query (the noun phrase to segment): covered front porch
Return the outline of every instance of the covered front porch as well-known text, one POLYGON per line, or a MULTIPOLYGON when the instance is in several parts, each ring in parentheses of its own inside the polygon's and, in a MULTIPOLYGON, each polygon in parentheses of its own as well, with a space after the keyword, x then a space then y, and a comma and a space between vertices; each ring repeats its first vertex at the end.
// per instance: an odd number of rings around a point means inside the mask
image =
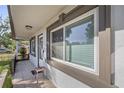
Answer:
MULTIPOLYGON (((107 17, 110 16, 110 11, 106 11, 110 9, 110 6, 98 6, 94 5, 88 6, 83 5, 79 6, 71 5, 72 6, 66 5, 60 5, 58 6, 10 6, 8 7, 10 15, 11 26, 12 30, 13 38, 17 40, 26 40, 30 41, 29 51, 30 49, 29 57, 30 61, 22 61, 17 62, 17 65, 13 81, 14 87, 49 87, 73 88, 77 88, 82 87, 80 88, 101 87, 112 87, 111 67, 111 63, 110 58, 111 60, 110 45, 110 29, 108 30, 105 22, 110 22, 107 17), (38 68, 43 67, 47 68, 49 73, 47 72, 48 78, 43 79, 43 75, 39 76, 40 83, 38 85, 31 72, 34 68, 34 67, 38 68), (31 64, 35 65, 33 68, 31 64), (103 25, 104 27, 100 26, 98 25, 103 25), (102 15, 104 18, 101 17, 101 13, 102 15), (101 32, 104 33, 105 34, 101 34, 101 32), (101 30, 106 29, 103 31, 101 30)), ((18 53, 18 47, 16 51, 18 53)))
POLYGON ((13 84, 13 87, 16 88, 55 88, 54 84, 46 77, 43 77, 42 73, 40 73, 38 77, 39 77, 38 82, 39 80, 38 85, 36 79, 34 77, 31 72, 32 68, 33 70, 34 68, 29 61, 30 60, 25 60, 27 61, 21 61, 17 62, 16 69, 15 73, 13 77, 13 82, 12 80, 13 84))

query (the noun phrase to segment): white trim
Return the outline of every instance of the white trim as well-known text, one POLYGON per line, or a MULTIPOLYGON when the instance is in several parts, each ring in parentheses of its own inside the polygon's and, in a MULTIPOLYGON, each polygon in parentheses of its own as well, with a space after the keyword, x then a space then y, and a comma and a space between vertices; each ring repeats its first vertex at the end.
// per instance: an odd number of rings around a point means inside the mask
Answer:
POLYGON ((66 65, 71 66, 78 69, 91 73, 96 74, 95 70, 91 68, 86 67, 82 65, 80 65, 73 63, 63 60, 58 59, 53 57, 51 57, 51 59, 66 65))
POLYGON ((100 8, 96 8, 94 15, 94 20, 97 20, 95 21, 94 22, 94 36, 95 34, 94 41, 94 66, 96 74, 99 75, 99 11, 98 13, 99 9, 100 8), (96 46, 95 47, 95 45, 96 45, 96 46))
POLYGON ((58 27, 51 31, 50 36, 50 49, 51 57, 50 55, 51 59, 52 59, 62 63, 65 64, 72 66, 72 67, 80 69, 84 71, 89 72, 94 74, 99 75, 99 39, 98 35, 99 27, 98 29, 99 25, 98 26, 99 22, 99 17, 98 12, 99 8, 98 7, 94 9, 93 9, 82 15, 64 24, 58 27), (70 62, 65 61, 65 39, 64 41, 65 37, 64 38, 65 34, 65 27, 70 25, 85 18, 89 16, 92 16, 90 15, 94 15, 94 69, 87 67, 86 67, 82 65, 75 64, 70 62), (60 29, 63 28, 63 34, 64 32, 63 37, 64 37, 63 40, 63 60, 62 60, 52 57, 52 52, 51 54, 52 47, 51 49, 52 44, 51 42, 52 38, 51 33, 60 29))

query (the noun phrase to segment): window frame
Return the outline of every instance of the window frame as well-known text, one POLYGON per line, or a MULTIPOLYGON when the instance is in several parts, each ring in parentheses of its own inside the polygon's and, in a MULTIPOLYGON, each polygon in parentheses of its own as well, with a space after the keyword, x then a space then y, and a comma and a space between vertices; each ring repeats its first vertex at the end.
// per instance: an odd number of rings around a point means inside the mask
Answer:
POLYGON ((50 32, 50 57, 53 61, 54 60, 58 62, 61 62, 62 63, 73 67, 76 68, 80 69, 84 71, 98 75, 99 75, 99 39, 98 35, 99 29, 99 8, 97 8, 99 7, 95 8, 89 11, 74 19, 54 29, 50 32), (84 19, 92 15, 94 15, 94 69, 92 69, 92 68, 81 65, 74 63, 70 63, 72 62, 65 61, 65 46, 66 48, 65 43, 65 28, 70 25, 74 23, 84 19), (54 32, 60 29, 62 29, 63 27, 63 60, 55 58, 56 57, 52 57, 52 52, 51 54, 52 48, 52 32, 54 32))

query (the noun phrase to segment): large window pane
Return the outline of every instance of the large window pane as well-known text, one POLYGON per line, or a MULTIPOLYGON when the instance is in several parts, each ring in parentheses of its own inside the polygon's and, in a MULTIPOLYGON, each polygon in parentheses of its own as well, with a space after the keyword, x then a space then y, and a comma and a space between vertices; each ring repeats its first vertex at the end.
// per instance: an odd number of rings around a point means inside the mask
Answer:
POLYGON ((58 30, 54 32, 52 32, 52 57, 58 58, 59 59, 63 59, 63 29, 59 29, 61 30, 58 30))
POLYGON ((76 64, 82 65, 87 67, 94 68, 94 16, 92 15, 82 20, 72 24, 66 27, 65 32, 65 60, 76 64))
POLYGON ((43 47, 43 37, 40 37, 39 40, 39 55, 40 59, 43 59, 43 50, 44 52, 43 47))

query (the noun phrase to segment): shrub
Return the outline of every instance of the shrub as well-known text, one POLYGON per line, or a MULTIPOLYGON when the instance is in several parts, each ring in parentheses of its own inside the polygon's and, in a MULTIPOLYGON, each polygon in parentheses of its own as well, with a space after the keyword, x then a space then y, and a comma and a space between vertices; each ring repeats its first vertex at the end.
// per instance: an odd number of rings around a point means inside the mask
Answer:
POLYGON ((27 52, 26 48, 25 47, 21 47, 19 53, 20 51, 20 53, 22 57, 22 59, 24 59, 27 52))

